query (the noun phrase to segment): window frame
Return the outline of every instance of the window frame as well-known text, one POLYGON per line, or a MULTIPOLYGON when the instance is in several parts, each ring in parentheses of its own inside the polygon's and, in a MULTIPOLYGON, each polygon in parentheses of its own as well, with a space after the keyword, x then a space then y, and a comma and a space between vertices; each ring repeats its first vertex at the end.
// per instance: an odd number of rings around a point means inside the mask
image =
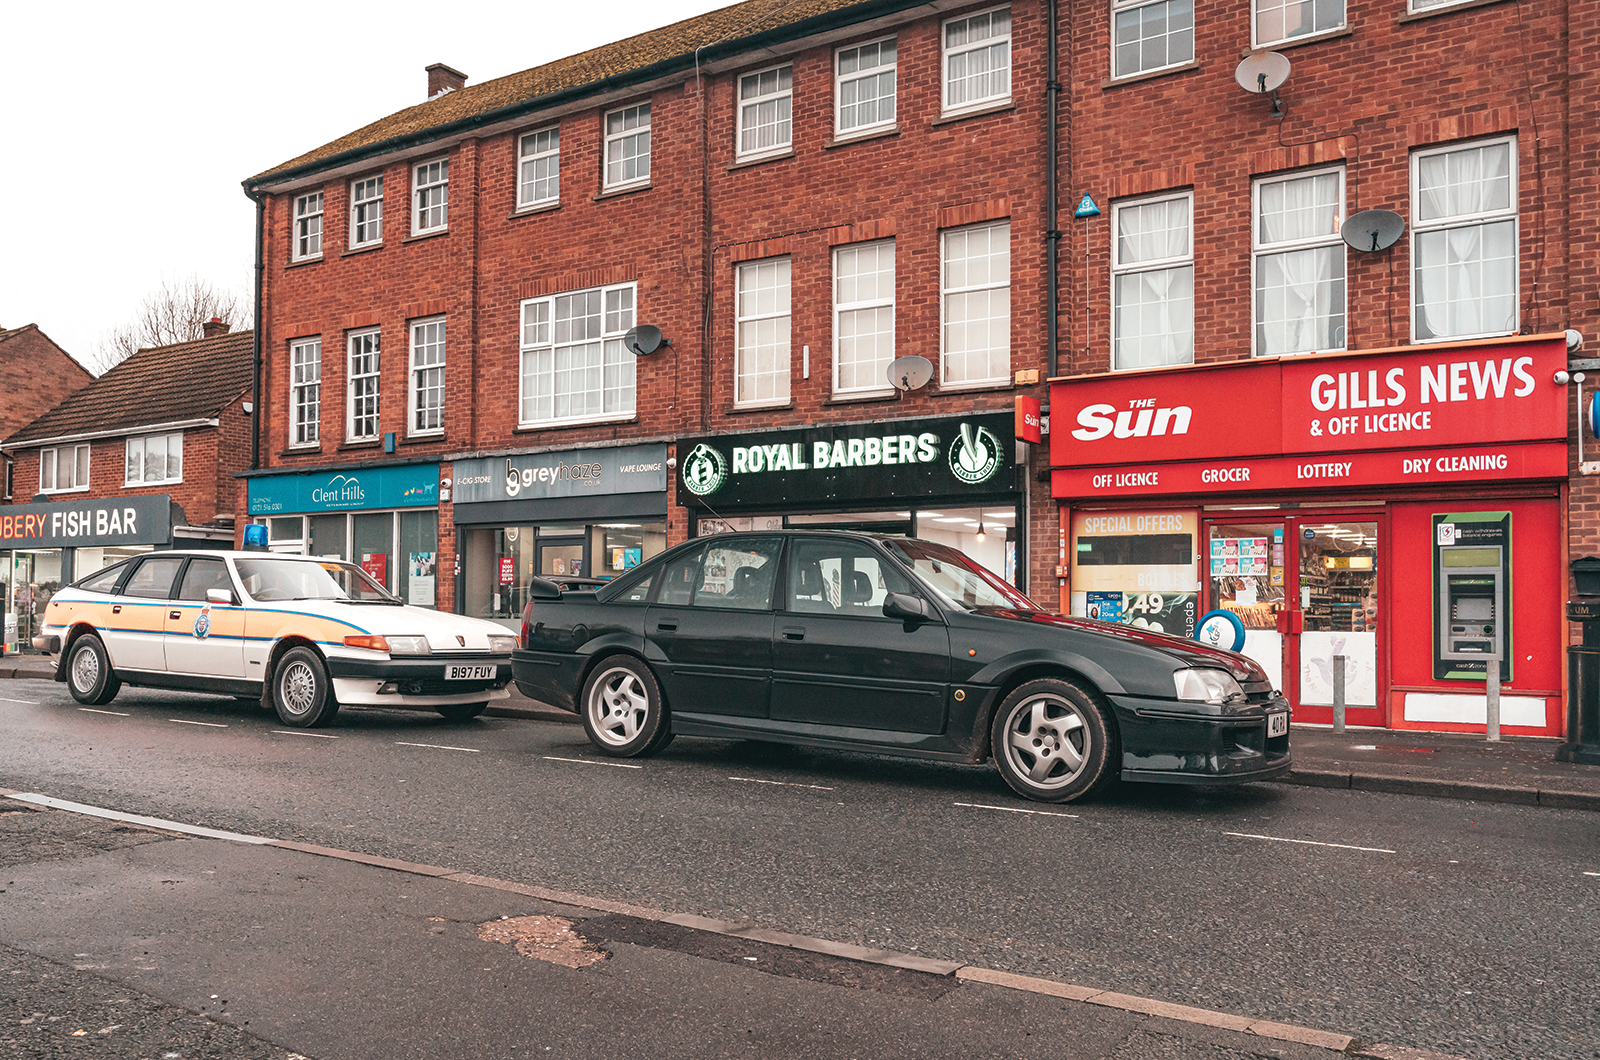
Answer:
POLYGON ((734 362, 733 366, 734 408, 782 407, 790 404, 793 398, 792 387, 793 366, 791 342, 792 336, 792 258, 788 254, 738 263, 735 267, 734 284, 734 362), (779 373, 746 372, 748 353, 760 348, 760 344, 747 348, 743 341, 744 325, 777 318, 783 320, 783 333, 780 344, 787 353, 786 367, 782 374, 784 394, 780 397, 740 399, 741 385, 747 374, 756 383, 765 373, 776 377, 779 373), (781 266, 783 270, 783 308, 781 312, 741 314, 746 288, 746 273, 766 266, 781 266))
POLYGON ((894 128, 898 123, 898 35, 890 35, 861 41, 835 49, 833 55, 834 107, 834 138, 840 140, 871 135, 877 132, 894 128), (881 77, 885 71, 891 74, 892 91, 890 97, 894 113, 892 117, 846 128, 842 124, 843 107, 842 94, 845 83, 881 77), (867 68, 859 68, 850 75, 844 75, 838 72, 842 56, 847 52, 858 52, 862 49, 891 42, 895 48, 895 59, 867 68))
POLYGON ((321 380, 322 336, 291 340, 289 344, 289 429, 288 448, 314 448, 320 446, 321 380), (302 378, 301 370, 308 363, 315 368, 315 378, 302 378), (314 350, 314 356, 307 361, 298 359, 300 354, 307 350, 314 350))
MULTIPOLYGON (((594 423, 630 421, 637 418, 638 398, 636 356, 624 348, 616 363, 633 369, 632 398, 628 410, 605 411, 606 347, 612 344, 621 349, 622 337, 638 320, 638 280, 553 293, 523 300, 519 304, 517 429, 542 428, 594 423), (561 416, 554 413, 560 395, 554 385, 561 372, 555 362, 563 344, 556 342, 558 303, 560 299, 583 296, 596 292, 600 298, 601 332, 597 339, 601 345, 601 413, 561 416), (543 419, 525 417, 530 401, 536 401, 539 395, 528 393, 528 359, 546 350, 550 352, 550 388, 551 416, 543 419), (625 312, 628 318, 627 326, 608 330, 604 323, 611 311, 607 309, 608 294, 628 291, 630 306, 625 312), (545 306, 548 311, 543 322, 549 337, 541 342, 529 341, 530 326, 529 309, 535 306, 545 306)), ((567 342, 565 348, 574 348, 585 343, 567 342)))
POLYGON ((40 460, 39 473, 40 479, 39 490, 40 494, 51 494, 77 492, 87 492, 91 487, 92 465, 92 455, 91 446, 87 443, 80 443, 68 446, 58 446, 40 450, 40 460), (73 455, 74 485, 63 487, 58 486, 60 479, 59 456, 62 451, 70 451, 73 455), (80 484, 76 479, 78 463, 77 455, 79 451, 83 451, 83 479, 80 484), (51 471, 49 487, 45 485, 45 470, 47 453, 51 471))
POLYGON ((560 204, 560 123, 528 131, 517 137, 516 209, 520 211, 548 207, 560 204), (538 162, 553 158, 554 173, 545 179, 535 176, 530 178, 525 175, 530 166, 537 168, 538 162), (554 193, 541 198, 525 193, 529 188, 536 188, 541 179, 552 180, 554 193), (530 152, 527 145, 538 138, 547 135, 553 138, 554 146, 530 152))
MULTIPOLYGON (((1122 13, 1160 4, 1169 5, 1179 0, 1111 0, 1111 7, 1109 31, 1109 77, 1113 80, 1123 80, 1143 77, 1169 70, 1174 70, 1191 65, 1197 61, 1196 41, 1196 25, 1193 0, 1189 0, 1190 11, 1189 42, 1189 58, 1146 68, 1142 67, 1126 73, 1119 73, 1117 67, 1117 51, 1118 45, 1117 16, 1122 13)), ((1254 9, 1252 4, 1251 20, 1253 33, 1254 9)))
MULTIPOLYGON (((600 159, 602 182, 602 191, 608 193, 650 186, 651 180, 651 152, 653 144, 652 100, 647 100, 605 111, 602 116, 602 133, 600 159), (610 177, 611 161, 611 146, 615 142, 636 138, 642 134, 646 139, 644 151, 634 155, 633 159, 644 156, 644 175, 612 181, 610 177), (610 132, 611 117, 620 115, 625 123, 627 113, 643 109, 646 119, 643 124, 630 129, 626 128, 614 134, 610 132)), ((628 160, 621 159, 619 166, 628 160)))
POLYGON ((347 442, 354 443, 377 440, 381 435, 381 330, 377 326, 349 331, 346 336, 346 396, 345 437, 347 442), (361 350, 361 355, 371 354, 373 364, 371 372, 355 372, 354 360, 357 355, 356 344, 369 338, 376 340, 371 350, 361 350), (359 414, 361 419, 370 419, 374 427, 371 434, 356 434, 356 402, 369 398, 372 404, 371 412, 359 414), (356 394, 357 382, 371 379, 372 393, 356 394))
POLYGON ((940 296, 939 373, 941 390, 952 390, 990 387, 1011 382, 1011 320, 1010 305, 1011 275, 1011 221, 1009 217, 941 230, 939 234, 940 264, 940 296), (947 303, 950 296, 1003 289, 1007 290, 1007 331, 1006 353, 1007 369, 1002 375, 950 383, 947 370, 950 351, 947 346, 947 303), (988 229, 1002 228, 1006 230, 1007 268, 1004 282, 970 285, 956 289, 948 286, 948 242, 950 236, 988 229))
MULTIPOLYGON (((1118 364, 1117 299, 1117 279, 1122 276, 1169 270, 1186 266, 1193 272, 1195 268, 1195 233, 1194 188, 1168 190, 1131 198, 1113 203, 1109 227, 1110 242, 1110 350, 1112 371, 1128 371, 1151 367, 1166 367, 1171 365, 1137 365, 1125 366, 1118 364), (1119 215, 1123 209, 1172 201, 1185 198, 1189 204, 1188 247, 1186 255, 1173 256, 1123 265, 1119 253, 1119 215)), ((1194 364, 1194 322, 1191 302, 1189 329, 1191 350, 1189 360, 1175 363, 1194 364)))
MULTIPOLYGON (((739 163, 790 154, 793 150, 793 133, 794 65, 791 60, 739 75, 735 80, 735 158, 739 163), (770 146, 746 150, 744 146, 745 133, 751 128, 746 126, 746 111, 770 102, 779 104, 788 101, 788 114, 777 123, 788 124, 789 130, 787 138, 770 146), (746 99, 744 89, 746 82, 763 76, 776 73, 779 87, 773 92, 746 99), (785 70, 788 74, 788 86, 783 84, 785 70)), ((755 129, 764 127, 756 124, 755 129)))
POLYGON ((14 478, 15 460, 8 454, 0 458, 0 484, 0 500, 11 500, 14 494, 14 478))
POLYGON ((967 12, 940 21, 941 118, 1003 106, 1013 99, 1014 50, 1012 46, 1014 39, 1014 26, 1012 6, 1009 2, 980 10, 967 12), (948 31, 953 23, 968 21, 1003 10, 1008 14, 1008 27, 1004 35, 1007 59, 1005 92, 967 101, 954 105, 950 101, 950 61, 953 55, 974 52, 982 48, 993 47, 997 37, 985 38, 984 43, 963 45, 959 50, 953 50, 948 43, 948 31))
POLYGON ((1522 262, 1520 210, 1519 136, 1515 132, 1463 141, 1412 148, 1409 161, 1410 222, 1409 229, 1410 273, 1410 338, 1414 344, 1461 341, 1518 334, 1521 324, 1521 268, 1522 262), (1435 335, 1424 338, 1419 336, 1418 239, 1432 233, 1488 226, 1506 221, 1512 224, 1512 244, 1515 256, 1512 272, 1511 300, 1515 311, 1515 317, 1507 329, 1465 334, 1435 335), (1499 144, 1509 145, 1509 206, 1504 209, 1452 215, 1448 218, 1425 220, 1420 218, 1420 172, 1422 159, 1454 152, 1487 148, 1499 144))
POLYGON ((295 262, 317 260, 323 256, 324 220, 325 201, 323 189, 319 189, 298 196, 294 199, 291 246, 291 260, 295 262), (315 209, 310 209, 310 202, 315 199, 315 209), (315 250, 307 249, 313 241, 315 245, 315 250))
POLYGON ((832 248, 831 262, 832 268, 830 298, 832 313, 832 367, 831 394, 836 397, 869 396, 892 393, 894 389, 885 374, 879 384, 843 389, 839 386, 841 338, 840 319, 843 313, 887 307, 891 312, 891 346, 893 346, 898 322, 897 304, 898 266, 896 240, 891 237, 887 239, 838 245, 832 248), (839 261, 842 254, 856 252, 867 248, 889 246, 895 273, 888 300, 880 298, 842 304, 839 298, 839 261))
POLYGON ((384 175, 380 174, 356 179, 349 182, 350 212, 349 249, 382 245, 384 175), (363 226, 376 230, 376 234, 362 240, 359 235, 363 226), (360 196, 361 189, 376 184, 373 194, 360 196))
POLYGON ((1413 16, 1423 16, 1446 11, 1452 9, 1480 5, 1484 0, 1440 0, 1434 3, 1424 3, 1420 4, 1415 0, 1407 0, 1406 14, 1413 16))
POLYGON ((407 437, 441 436, 445 433, 444 418, 444 404, 446 395, 447 361, 446 316, 441 315, 409 321, 408 394, 407 437), (436 347, 438 352, 438 360, 418 366, 419 351, 425 352, 436 347), (437 340, 427 336, 419 344, 419 334, 438 327, 437 340), (437 404, 423 404, 424 395, 437 392, 437 404), (419 427, 419 417, 430 414, 435 423, 419 427), (433 373, 437 373, 437 384, 432 382, 433 373))
POLYGON ((412 236, 419 236, 448 230, 449 185, 450 158, 446 155, 411 164, 412 236), (439 216, 438 224, 424 225, 424 219, 435 210, 439 216), (424 180, 424 173, 438 166, 438 179, 432 179, 432 174, 428 173, 428 179, 424 180), (441 196, 438 201, 432 201, 432 193, 442 188, 441 196))
POLYGON ((125 441, 124 476, 123 488, 138 488, 183 483, 183 431, 128 436, 125 441), (146 470, 149 455, 148 441, 155 438, 163 438, 167 452, 164 458, 163 478, 149 479, 146 470), (141 478, 136 481, 128 481, 129 457, 136 442, 141 443, 142 452, 139 463, 141 478), (167 476, 171 461, 170 452, 175 440, 177 445, 178 463, 178 474, 176 478, 167 476))
MULTIPOLYGON (((1250 17, 1251 21, 1252 48, 1257 50, 1279 46, 1290 46, 1318 39, 1347 29, 1349 25, 1349 0, 1341 0, 1341 14, 1338 24, 1301 33, 1271 38, 1262 38, 1259 33, 1260 6, 1263 0, 1252 0, 1250 17)), ((1291 3, 1306 3, 1315 8, 1316 0, 1273 0, 1280 9, 1286 10, 1291 3)))
POLYGON ((1346 165, 1338 164, 1253 177, 1251 202, 1252 232, 1251 263, 1252 355, 1256 357, 1275 356, 1295 356, 1312 352, 1330 352, 1347 349, 1349 340, 1349 304, 1348 253, 1338 227, 1348 216, 1348 189, 1346 165), (1259 316, 1260 280, 1260 266, 1262 258, 1300 250, 1328 248, 1343 247, 1344 291, 1341 309, 1343 338, 1339 345, 1311 351, 1289 351, 1267 352, 1262 349, 1261 335, 1262 321, 1259 316), (1262 218, 1260 208, 1260 194, 1264 185, 1317 177, 1335 173, 1338 178, 1338 223, 1332 232, 1301 239, 1263 243, 1261 237, 1262 218))

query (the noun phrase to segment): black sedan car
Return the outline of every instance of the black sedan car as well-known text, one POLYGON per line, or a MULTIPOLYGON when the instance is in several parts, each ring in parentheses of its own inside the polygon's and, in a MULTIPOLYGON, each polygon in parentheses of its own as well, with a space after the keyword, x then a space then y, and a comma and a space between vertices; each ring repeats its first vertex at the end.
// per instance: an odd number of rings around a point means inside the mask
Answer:
POLYGON ((1018 794, 1048 803, 1075 800, 1116 779, 1225 785, 1280 776, 1291 768, 1288 704, 1259 665, 1244 656, 1147 630, 1047 612, 961 552, 931 542, 849 533, 789 531, 727 534, 687 541, 594 591, 568 591, 536 579, 513 660, 514 681, 527 696, 580 714, 591 743, 608 756, 652 754, 676 735, 740 738, 972 763, 992 755, 1002 777, 1018 794))

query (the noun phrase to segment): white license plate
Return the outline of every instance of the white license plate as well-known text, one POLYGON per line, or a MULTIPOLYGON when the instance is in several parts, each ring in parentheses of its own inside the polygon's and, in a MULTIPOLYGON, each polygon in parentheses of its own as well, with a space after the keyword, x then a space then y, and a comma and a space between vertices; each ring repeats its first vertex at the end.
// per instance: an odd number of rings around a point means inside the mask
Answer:
POLYGON ((1289 727, 1289 714, 1285 712, 1278 712, 1267 715, 1267 734, 1269 738, 1286 735, 1289 727))
POLYGON ((447 664, 445 668, 445 680, 491 680, 495 678, 497 673, 497 667, 490 665, 447 664))

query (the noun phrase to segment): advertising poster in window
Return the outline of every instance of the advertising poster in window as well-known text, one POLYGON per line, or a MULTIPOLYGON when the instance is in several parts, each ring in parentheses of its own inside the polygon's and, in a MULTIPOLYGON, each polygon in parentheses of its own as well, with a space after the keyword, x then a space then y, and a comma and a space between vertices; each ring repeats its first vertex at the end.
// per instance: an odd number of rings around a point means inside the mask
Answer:
POLYGON ((1200 569, 1197 541, 1198 515, 1193 509, 1172 511, 1074 512, 1072 526, 1071 608, 1074 615, 1144 627, 1192 638, 1197 620, 1200 569))
POLYGON ((435 605, 435 554, 431 552, 415 552, 410 554, 410 574, 408 588, 408 604, 431 607, 435 605))

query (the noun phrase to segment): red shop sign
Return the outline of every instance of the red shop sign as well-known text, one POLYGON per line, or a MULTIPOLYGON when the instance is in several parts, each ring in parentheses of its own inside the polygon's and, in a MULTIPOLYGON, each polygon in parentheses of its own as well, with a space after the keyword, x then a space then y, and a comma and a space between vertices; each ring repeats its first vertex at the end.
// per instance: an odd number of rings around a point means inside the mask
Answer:
POLYGON ((1544 336, 1344 354, 1312 355, 1112 374, 1058 382, 1052 388, 1051 466, 1061 468, 1172 461, 1442 447, 1566 440, 1568 390, 1551 382, 1553 374, 1566 366, 1566 350, 1563 336, 1544 336))
POLYGON ((502 585, 509 585, 514 584, 515 579, 514 568, 514 557, 501 557, 499 561, 499 583, 502 585))

